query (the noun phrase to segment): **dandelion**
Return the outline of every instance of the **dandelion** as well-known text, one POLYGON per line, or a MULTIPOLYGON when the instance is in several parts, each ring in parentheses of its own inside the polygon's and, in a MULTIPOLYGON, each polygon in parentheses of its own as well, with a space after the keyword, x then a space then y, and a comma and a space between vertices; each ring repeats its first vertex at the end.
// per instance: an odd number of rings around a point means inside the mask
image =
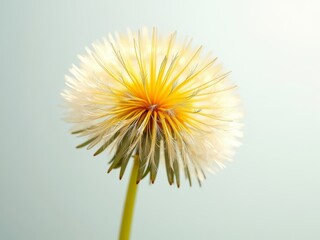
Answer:
POLYGON ((235 86, 227 80, 228 73, 222 71, 220 64, 216 64, 217 59, 209 55, 203 56, 201 47, 192 47, 192 41, 187 39, 183 42, 176 43, 176 33, 171 34, 168 38, 159 37, 155 28, 150 36, 145 28, 141 32, 122 35, 116 34, 115 40, 110 34, 108 39, 93 44, 92 49, 87 49, 87 55, 79 57, 81 61, 80 67, 73 66, 70 71, 72 75, 65 78, 69 88, 62 93, 69 105, 69 111, 67 119, 75 124, 76 130, 72 133, 85 136, 89 139, 78 146, 90 149, 96 145, 100 146, 94 154, 96 156, 108 148, 115 152, 108 172, 119 167, 121 180, 131 156, 137 155, 139 160, 139 168, 137 182, 148 175, 152 183, 155 181, 160 160, 164 158, 169 183, 171 184, 176 180, 178 187, 180 183, 180 168, 184 169, 186 176, 190 182, 193 173, 200 182, 205 176, 205 172, 224 166, 223 161, 231 159, 234 146, 238 145, 237 137, 240 136, 240 125, 238 121, 241 115, 238 106, 238 98, 234 91, 235 86))
POLYGON ((225 161, 232 158, 234 148, 239 145, 238 139, 241 135, 240 126, 241 112, 239 108, 239 99, 235 91, 235 86, 228 79, 228 74, 211 54, 203 54, 203 46, 195 47, 190 39, 178 40, 175 32, 166 37, 159 36, 155 27, 150 34, 146 28, 134 33, 109 35, 108 39, 95 42, 84 56, 79 56, 81 63, 79 67, 73 66, 70 71, 72 76, 66 76, 66 83, 68 87, 62 94, 68 104, 67 120, 75 124, 73 133, 88 139, 77 148, 86 147, 90 149, 98 145, 94 157, 107 149, 113 154, 108 171, 119 169, 119 176, 121 180, 131 157, 135 157, 132 177, 136 183, 147 176, 153 184, 155 182, 160 162, 164 162, 169 184, 175 183, 180 187, 180 174, 184 173, 190 184, 193 176, 201 183, 207 172, 214 172, 223 167, 225 161))

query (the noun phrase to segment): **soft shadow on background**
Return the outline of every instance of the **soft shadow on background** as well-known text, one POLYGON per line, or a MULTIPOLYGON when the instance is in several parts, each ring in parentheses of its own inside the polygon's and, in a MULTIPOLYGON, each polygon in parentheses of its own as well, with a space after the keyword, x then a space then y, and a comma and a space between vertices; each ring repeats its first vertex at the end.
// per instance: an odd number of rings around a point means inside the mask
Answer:
POLYGON ((228 70, 232 70, 231 78, 239 87, 246 113, 243 144, 237 153, 234 161, 224 170, 215 175, 210 175, 201 188, 195 185, 191 189, 184 180, 180 189, 168 185, 163 171, 155 184, 151 186, 145 181, 140 186, 133 227, 132 239, 154 239, 285 240, 320 240, 320 150, 320 93, 320 29, 319 1, 229 1, 152 1, 148 0, 128 1, 13 1, 0 2, 1 127, 0 198, 0 239, 8 240, 69 239, 117 239, 128 174, 119 182, 117 172, 106 174, 108 154, 93 158, 92 151, 74 149, 81 141, 68 133, 70 126, 61 120, 63 111, 60 93, 64 86, 64 77, 72 63, 78 64, 77 54, 84 53, 84 47, 110 32, 125 31, 128 26, 135 31, 142 26, 157 26, 162 34, 176 30, 180 36, 193 36, 196 44, 203 44, 208 52, 212 50, 228 70))

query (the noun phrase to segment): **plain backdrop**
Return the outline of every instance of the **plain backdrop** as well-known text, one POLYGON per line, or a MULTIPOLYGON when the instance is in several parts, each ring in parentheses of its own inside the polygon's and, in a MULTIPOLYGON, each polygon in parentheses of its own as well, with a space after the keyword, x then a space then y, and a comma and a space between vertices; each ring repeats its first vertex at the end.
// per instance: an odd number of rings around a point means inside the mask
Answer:
POLYGON ((107 152, 98 157, 92 157, 93 151, 74 149, 83 140, 69 134, 70 125, 62 121, 63 110, 60 93, 65 86, 64 77, 72 63, 78 64, 77 54, 84 53, 84 47, 114 31, 136 30, 143 26, 158 26, 159 32, 166 33, 177 30, 179 35, 193 37, 196 43, 204 45, 206 51, 213 51, 228 70, 232 70, 231 78, 239 87, 245 110, 243 145, 238 150, 234 160, 226 169, 214 175, 210 175, 201 188, 196 185, 190 188, 185 180, 180 188, 168 185, 164 172, 160 171, 156 184, 151 185, 145 180, 139 187, 132 236, 136 240, 163 239, 268 240, 320 240, 320 234, 320 80, 320 3, 316 0, 287 1, 283 0, 260 1, 256 0, 173 1, 163 0, 110 1, 106 0, 40 1, 0 0, 0 65, 1 73, 0 98, 1 120, 0 146, 0 240, 56 240, 117 239, 129 171, 123 181, 118 181, 118 172, 106 173, 108 156, 107 152))

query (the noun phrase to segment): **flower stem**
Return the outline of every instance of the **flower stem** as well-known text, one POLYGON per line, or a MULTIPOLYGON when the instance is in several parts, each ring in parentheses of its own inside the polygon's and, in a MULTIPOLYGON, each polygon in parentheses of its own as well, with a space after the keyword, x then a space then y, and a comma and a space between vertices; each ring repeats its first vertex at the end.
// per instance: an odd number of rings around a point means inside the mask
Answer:
POLYGON ((127 192, 125 203, 123 211, 122 220, 120 231, 120 233, 119 240, 129 240, 132 220, 134 208, 135 200, 137 189, 137 185, 136 181, 138 172, 139 164, 139 159, 138 155, 134 155, 134 163, 131 174, 128 187, 127 192))

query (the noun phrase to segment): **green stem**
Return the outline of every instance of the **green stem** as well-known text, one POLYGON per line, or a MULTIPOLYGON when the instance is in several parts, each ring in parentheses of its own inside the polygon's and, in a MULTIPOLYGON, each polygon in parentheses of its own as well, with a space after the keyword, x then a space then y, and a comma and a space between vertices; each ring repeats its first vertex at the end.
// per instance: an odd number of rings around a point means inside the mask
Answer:
POLYGON ((127 192, 125 203, 123 211, 122 220, 120 231, 120 233, 119 240, 129 240, 132 220, 134 208, 135 200, 137 189, 137 185, 136 181, 138 172, 139 164, 139 160, 138 155, 134 155, 134 163, 131 174, 128 187, 127 192))

